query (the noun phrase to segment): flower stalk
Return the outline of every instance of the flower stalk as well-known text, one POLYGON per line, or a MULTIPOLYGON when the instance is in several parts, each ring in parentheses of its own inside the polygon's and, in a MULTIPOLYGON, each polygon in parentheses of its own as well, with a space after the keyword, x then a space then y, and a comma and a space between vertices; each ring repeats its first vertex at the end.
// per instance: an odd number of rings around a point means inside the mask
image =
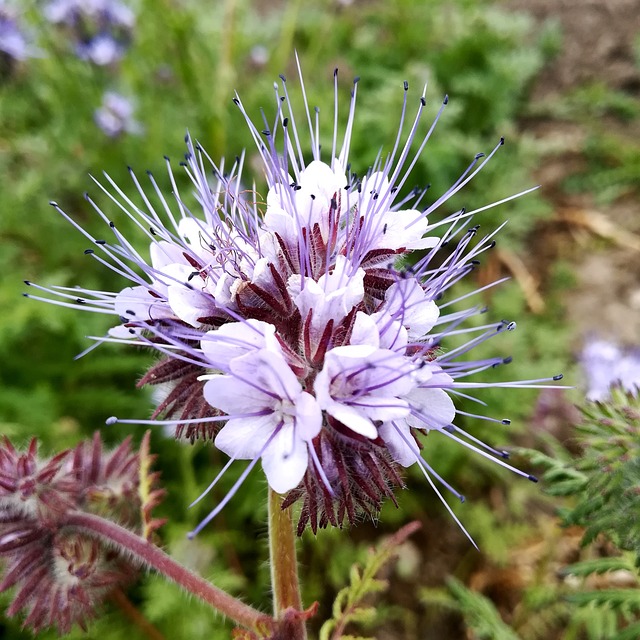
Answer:
POLYGON ((113 522, 92 514, 76 511, 68 514, 65 519, 65 525, 92 535, 120 549, 125 549, 139 561, 171 580, 239 624, 251 630, 264 630, 269 627, 269 617, 216 587, 177 562, 158 547, 123 527, 113 522))
MULTIPOLYGON (((293 609, 298 612, 302 611, 302 604, 298 574, 293 517, 291 507, 282 509, 283 497, 270 488, 268 502, 269 542, 271 573, 271 579, 273 594, 274 616, 277 620, 281 620, 285 611, 289 609, 293 609)), ((291 640, 306 640, 307 636, 306 632, 304 616, 293 621, 291 640)))

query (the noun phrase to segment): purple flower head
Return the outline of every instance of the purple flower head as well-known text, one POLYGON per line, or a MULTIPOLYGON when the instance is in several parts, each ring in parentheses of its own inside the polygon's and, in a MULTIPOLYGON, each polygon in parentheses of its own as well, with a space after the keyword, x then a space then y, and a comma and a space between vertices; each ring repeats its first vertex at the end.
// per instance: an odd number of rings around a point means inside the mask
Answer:
POLYGON ((603 401, 609 398, 611 387, 617 384, 627 391, 637 394, 640 389, 640 348, 634 348, 624 349, 613 343, 600 339, 591 339, 584 345, 580 358, 587 384, 586 396, 588 400, 597 401, 603 401))
POLYGON ((107 136, 114 138, 126 133, 138 134, 142 133, 142 128, 139 122, 134 119, 134 107, 131 101, 124 96, 115 92, 106 92, 103 97, 102 105, 95 111, 94 118, 97 125, 107 136))
POLYGON ((4 0, 0 0, 0 56, 7 58, 9 62, 16 60, 20 61, 39 54, 38 50, 29 40, 15 15, 10 10, 10 8, 4 0))
POLYGON ((122 58, 130 44, 135 23, 135 15, 127 5, 115 0, 51 0, 44 8, 44 16, 52 23, 63 27, 75 44, 76 53, 81 59, 90 61, 98 65, 111 65, 122 58))
MULTIPOLYGON (((375 517, 385 497, 393 501, 403 468, 416 464, 452 514, 437 485, 464 499, 431 467, 425 435, 453 441, 531 480, 536 480, 505 462, 508 456, 454 425, 457 413, 507 425, 509 421, 457 411, 454 401, 474 389, 492 386, 523 388, 546 386, 547 379, 486 384, 476 378, 482 371, 509 363, 509 358, 462 360, 477 344, 516 328, 515 322, 501 321, 465 327, 466 321, 487 311, 480 305, 465 306, 472 294, 457 296, 451 288, 474 269, 480 256, 493 247, 496 230, 483 236, 469 221, 483 211, 524 194, 518 194, 474 211, 459 210, 432 223, 431 215, 471 180, 503 145, 502 139, 486 158, 478 153, 451 188, 427 205, 426 189, 402 190, 449 100, 445 98, 433 123, 421 132, 426 99, 419 95, 413 122, 405 127, 409 102, 406 82, 399 131, 391 151, 360 177, 351 170, 359 161, 349 155, 358 84, 353 85, 346 129, 340 143, 336 123, 331 142, 320 149, 318 110, 302 112, 310 143, 310 162, 302 148, 302 128, 291 107, 286 79, 275 87, 275 117, 257 129, 239 98, 234 99, 255 141, 268 187, 266 202, 254 191, 246 191, 241 178, 244 155, 230 167, 217 166, 188 135, 185 170, 192 183, 196 206, 191 208, 179 191, 167 158, 174 199, 169 202, 150 173, 151 200, 133 171, 131 177, 144 205, 137 206, 112 182, 101 190, 136 223, 149 242, 149 258, 137 251, 91 198, 89 202, 112 230, 114 243, 92 237, 55 205, 94 245, 88 254, 128 278, 132 284, 119 292, 39 287, 61 305, 115 315, 121 320, 102 340, 154 347, 162 356, 141 382, 164 385, 165 395, 150 422, 176 425, 178 436, 210 439, 231 458, 210 485, 210 489, 236 460, 250 460, 235 486, 193 533, 197 532, 221 510, 259 461, 273 490, 286 495, 283 507, 302 501, 298 530, 353 523, 364 513, 375 517)), ((338 86, 336 70, 335 97, 337 124, 338 86)))

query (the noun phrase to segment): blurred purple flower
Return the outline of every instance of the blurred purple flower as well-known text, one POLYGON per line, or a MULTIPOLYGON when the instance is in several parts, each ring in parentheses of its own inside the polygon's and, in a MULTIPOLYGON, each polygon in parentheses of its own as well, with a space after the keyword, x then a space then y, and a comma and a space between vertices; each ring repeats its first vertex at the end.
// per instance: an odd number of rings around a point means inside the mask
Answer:
POLYGON ((601 339, 593 339, 588 341, 583 350, 580 357, 587 383, 586 399, 597 401, 603 401, 609 397, 611 387, 617 384, 629 392, 636 393, 640 390, 640 347, 635 347, 624 349, 614 343, 601 339))
POLYGON ((127 5, 115 0, 51 0, 44 9, 44 15, 52 23, 64 27, 74 42, 77 55, 82 59, 90 61, 98 65, 110 65, 120 60, 130 44, 135 23, 135 14, 127 5))
POLYGON ((102 105, 95 111, 94 116, 95 122, 104 133, 110 137, 116 137, 125 133, 138 134, 142 133, 143 129, 140 123, 134 119, 134 107, 131 101, 124 96, 115 92, 106 92, 103 97, 102 105))
POLYGON ((19 21, 8 4, 2 0, 0 0, 0 54, 3 54, 11 60, 23 60, 38 55, 39 51, 28 39, 19 21))

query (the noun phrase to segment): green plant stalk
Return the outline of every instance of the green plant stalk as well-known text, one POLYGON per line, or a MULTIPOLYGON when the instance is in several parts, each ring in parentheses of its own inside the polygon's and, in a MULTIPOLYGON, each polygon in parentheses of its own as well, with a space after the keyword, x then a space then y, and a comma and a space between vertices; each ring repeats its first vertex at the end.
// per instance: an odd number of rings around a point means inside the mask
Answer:
POLYGON ((66 514, 65 525, 99 538, 118 549, 129 553, 143 564, 154 569, 160 574, 173 581, 223 614, 245 628, 262 632, 273 622, 269 617, 216 587, 177 562, 158 547, 123 527, 113 522, 92 514, 77 511, 66 514))
MULTIPOLYGON (((302 604, 298 574, 296 544, 291 507, 285 510, 281 508, 283 497, 269 487, 268 510, 270 562, 274 609, 274 616, 277 620, 281 620, 285 611, 290 608, 302 612, 302 604)), ((306 640, 307 636, 304 619, 300 618, 296 620, 291 631, 291 640, 306 640)))

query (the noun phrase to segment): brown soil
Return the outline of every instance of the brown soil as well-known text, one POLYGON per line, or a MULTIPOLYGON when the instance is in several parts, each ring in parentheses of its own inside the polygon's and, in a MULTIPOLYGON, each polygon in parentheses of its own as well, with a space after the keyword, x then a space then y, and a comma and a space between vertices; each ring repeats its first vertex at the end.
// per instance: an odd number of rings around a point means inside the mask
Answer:
MULTIPOLYGON (((597 205, 596 194, 587 192, 569 196, 563 189, 564 180, 584 167, 583 146, 592 132, 590 126, 604 126, 623 138, 640 140, 640 127, 637 121, 622 121, 612 117, 593 125, 581 125, 542 117, 523 121, 523 129, 555 150, 542 164, 537 176, 556 213, 551 222, 542 226, 533 246, 540 249, 529 260, 532 270, 544 279, 544 269, 559 257, 568 258, 573 266, 577 285, 565 300, 568 322, 575 328, 576 347, 593 334, 632 344, 640 344, 640 201, 635 192, 605 208, 597 205)), ((506 6, 532 14, 541 23, 550 19, 561 25, 562 49, 539 75, 532 92, 534 104, 548 102, 579 87, 597 82, 640 100, 640 0, 512 0, 506 6)))

